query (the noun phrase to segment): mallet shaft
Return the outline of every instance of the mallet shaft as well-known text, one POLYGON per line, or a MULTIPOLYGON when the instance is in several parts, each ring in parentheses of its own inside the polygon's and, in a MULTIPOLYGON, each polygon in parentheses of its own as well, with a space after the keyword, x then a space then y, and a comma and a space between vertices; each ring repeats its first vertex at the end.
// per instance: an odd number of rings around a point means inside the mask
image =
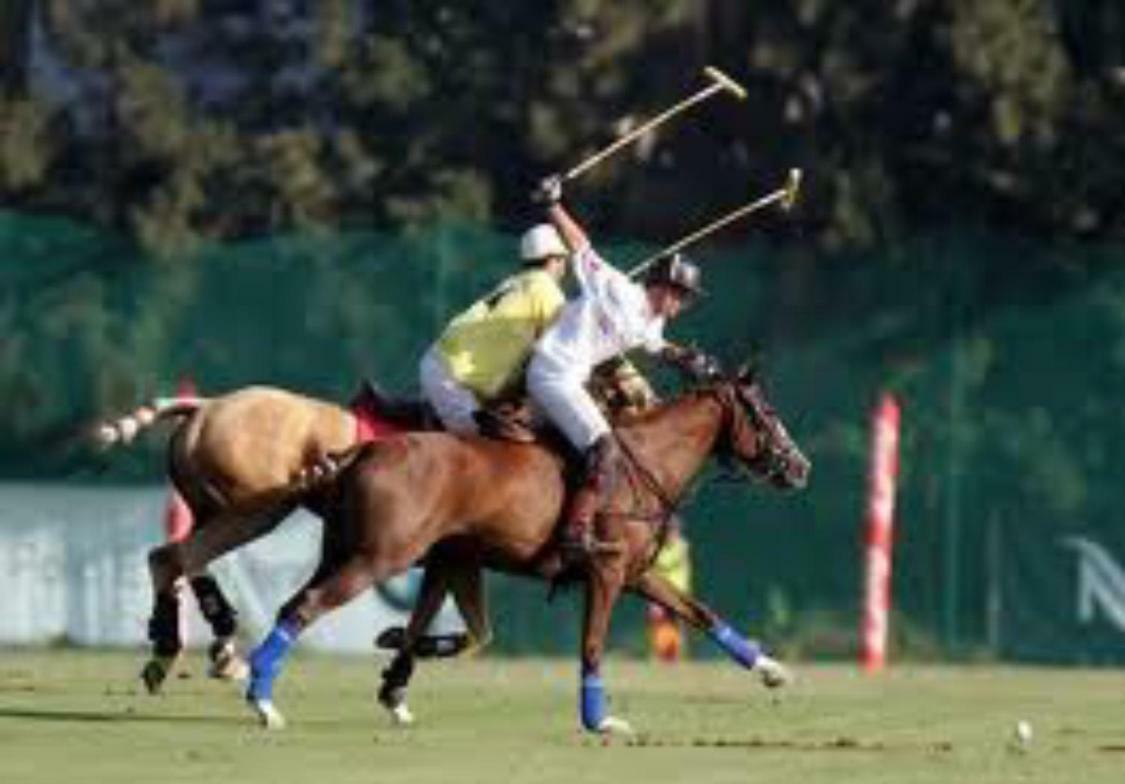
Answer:
POLYGON ((707 99, 712 95, 724 89, 721 84, 712 84, 634 129, 605 148, 584 160, 567 171, 563 176, 564 182, 576 178, 591 168, 674 116, 696 104, 707 99))
POLYGON ((562 179, 566 181, 572 180, 676 115, 722 91, 729 92, 742 101, 746 96, 746 91, 731 78, 714 67, 709 66, 704 69, 704 73, 712 83, 696 92, 618 139, 574 166, 563 174, 562 179))
POLYGON ((801 173, 799 169, 791 169, 785 185, 715 220, 645 259, 627 273, 631 276, 637 276, 660 258, 672 254, 709 235, 735 221, 775 203, 781 203, 786 210, 791 208, 796 199, 800 185, 801 173))

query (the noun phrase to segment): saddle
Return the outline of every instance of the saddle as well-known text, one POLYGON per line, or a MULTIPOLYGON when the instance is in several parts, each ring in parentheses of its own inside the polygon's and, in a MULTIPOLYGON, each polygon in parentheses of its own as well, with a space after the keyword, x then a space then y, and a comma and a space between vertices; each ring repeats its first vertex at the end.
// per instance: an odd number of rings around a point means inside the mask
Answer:
POLYGON ((533 443, 539 440, 540 435, 533 422, 529 406, 522 402, 503 402, 487 406, 475 412, 474 417, 480 434, 488 438, 519 443, 533 443))
MULTIPOLYGON (((388 395, 371 379, 362 379, 359 388, 349 403, 349 408, 359 421, 359 440, 368 441, 408 431, 435 432, 444 429, 435 411, 426 401, 388 395)), ((534 422, 530 407, 525 397, 509 397, 489 404, 474 413, 474 418, 481 436, 497 440, 527 444, 540 442, 554 451, 560 452, 568 463, 574 458, 564 439, 552 426, 534 422)), ((588 388, 610 421, 636 416, 652 406, 657 398, 648 384, 630 363, 620 359, 612 359, 597 368, 591 378, 588 388)))
MULTIPOLYGON (((401 432, 436 432, 444 429, 432 406, 422 400, 387 395, 370 379, 362 379, 359 388, 348 404, 348 408, 359 420, 361 429, 367 437, 360 440, 369 440, 401 432)), ((502 401, 476 411, 474 417, 481 435, 498 440, 520 443, 533 443, 540 439, 532 420, 529 407, 524 402, 502 401)))
POLYGON ((348 408, 358 419, 361 427, 369 436, 368 440, 384 435, 407 431, 439 431, 443 429, 437 415, 426 401, 387 395, 370 379, 364 379, 348 404, 348 408))

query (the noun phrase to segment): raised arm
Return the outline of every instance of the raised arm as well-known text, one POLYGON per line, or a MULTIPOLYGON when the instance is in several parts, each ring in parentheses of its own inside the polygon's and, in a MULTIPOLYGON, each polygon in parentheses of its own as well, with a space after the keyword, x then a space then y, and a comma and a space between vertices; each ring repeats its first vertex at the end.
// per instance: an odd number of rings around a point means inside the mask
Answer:
POLYGON ((590 246, 589 238, 582 228, 560 202, 554 202, 548 207, 547 214, 548 218, 558 231, 564 243, 572 254, 577 254, 590 246))
POLYGON ((572 271, 582 291, 597 297, 605 297, 608 288, 618 285, 630 285, 626 276, 605 262, 593 248, 585 231, 561 203, 562 190, 561 179, 556 175, 543 179, 532 194, 532 201, 546 208, 548 218, 556 228, 572 257, 572 271))

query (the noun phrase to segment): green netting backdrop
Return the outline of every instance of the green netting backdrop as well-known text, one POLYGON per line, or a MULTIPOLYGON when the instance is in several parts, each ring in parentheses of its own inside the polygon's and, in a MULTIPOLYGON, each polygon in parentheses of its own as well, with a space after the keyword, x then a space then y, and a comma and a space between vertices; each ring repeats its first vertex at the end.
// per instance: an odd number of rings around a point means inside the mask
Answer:
MULTIPOLYGON (((903 406, 902 463, 895 556, 895 646, 914 655, 989 653, 1027 660, 1103 662, 1125 660, 1125 527, 1120 518, 1125 360, 1125 272, 1118 247, 1062 247, 976 234, 920 238, 892 251, 825 258, 807 251, 750 245, 701 251, 711 295, 670 331, 673 337, 697 342, 731 363, 758 354, 774 401, 815 465, 810 489, 798 495, 710 484, 687 510, 698 592, 743 628, 809 655, 850 655, 855 652, 869 411, 884 389, 898 394, 903 406)), ((92 418, 173 389, 188 374, 205 394, 263 382, 342 401, 364 374, 401 393, 414 389, 417 357, 447 318, 513 268, 516 239, 478 226, 446 226, 398 237, 361 233, 288 236, 212 246, 177 262, 146 259, 128 241, 59 219, 0 214, 0 477, 86 483, 160 481, 162 438, 150 438, 139 448, 101 459, 75 444, 72 433, 92 418)), ((542 586, 492 579, 492 596, 501 651, 570 651, 577 643, 572 597, 546 610, 542 586)), ((640 608, 626 607, 615 624, 616 644, 626 649, 642 647, 640 608)), ((609 241, 600 247, 608 258, 626 267, 647 249, 609 241)), ((673 380, 653 371, 666 392, 673 380)))

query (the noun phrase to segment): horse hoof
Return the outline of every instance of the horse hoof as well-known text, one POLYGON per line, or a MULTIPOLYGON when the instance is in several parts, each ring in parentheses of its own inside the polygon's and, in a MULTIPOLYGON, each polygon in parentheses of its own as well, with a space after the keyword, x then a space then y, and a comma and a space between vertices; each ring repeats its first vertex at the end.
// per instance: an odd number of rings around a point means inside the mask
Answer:
POLYGON ((398 727, 407 727, 415 724, 415 717, 405 702, 401 702, 393 706, 386 706, 391 718, 392 723, 398 727))
POLYGON ((244 681, 249 677, 250 671, 248 663, 238 653, 233 643, 227 642, 212 647, 210 654, 211 664, 208 670, 209 677, 220 680, 229 681, 244 681))
POLYGON ((784 665, 768 656, 760 655, 756 661, 753 669, 758 672, 763 685, 770 689, 775 689, 789 685, 793 679, 793 675, 784 665))
POLYGON ((286 722, 283 715, 276 708, 271 700, 250 700, 249 704, 254 711, 258 719, 260 726, 269 730, 280 730, 285 728, 286 722))
POLYGON ((175 657, 154 657, 147 662, 141 671, 140 676, 148 693, 152 695, 160 693, 163 684, 171 670, 175 661, 175 657))
POLYGON ((597 727, 597 734, 608 737, 620 737, 630 740, 635 738, 636 734, 630 723, 623 719, 612 716, 606 716, 597 727))

